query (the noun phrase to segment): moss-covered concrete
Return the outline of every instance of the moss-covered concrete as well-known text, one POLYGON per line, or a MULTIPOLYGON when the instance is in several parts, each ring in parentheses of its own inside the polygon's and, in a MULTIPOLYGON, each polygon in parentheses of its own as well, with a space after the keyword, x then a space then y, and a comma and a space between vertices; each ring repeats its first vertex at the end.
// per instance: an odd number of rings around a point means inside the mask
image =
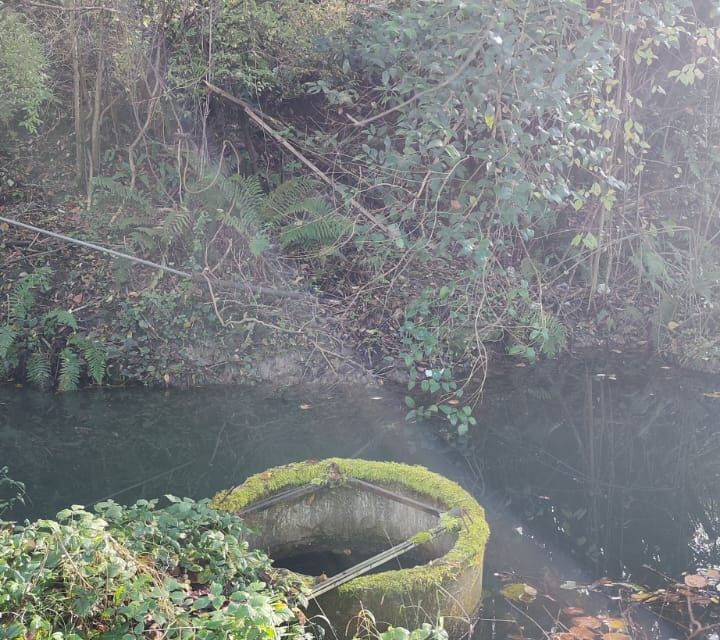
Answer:
MULTIPOLYGON (((473 497, 455 483, 422 467, 394 463, 335 458, 318 462, 308 461, 275 468, 249 478, 242 486, 216 495, 212 503, 215 508, 236 511, 284 489, 305 484, 326 482, 332 470, 338 469, 342 475, 365 480, 436 505, 442 510, 453 512, 442 517, 441 522, 457 533, 455 543, 447 554, 425 565, 358 577, 319 599, 319 604, 340 631, 362 609, 370 609, 379 624, 411 626, 443 616, 446 626, 461 629, 464 621, 475 611, 481 599, 483 558, 489 530, 483 510, 473 497)), ((423 532, 419 532, 419 542, 423 541, 423 532)))

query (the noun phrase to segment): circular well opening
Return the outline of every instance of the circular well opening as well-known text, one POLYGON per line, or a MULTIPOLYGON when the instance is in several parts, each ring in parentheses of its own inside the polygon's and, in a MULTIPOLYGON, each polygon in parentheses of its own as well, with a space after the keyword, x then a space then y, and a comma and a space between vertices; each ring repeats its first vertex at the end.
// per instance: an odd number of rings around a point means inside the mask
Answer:
MULTIPOLYGON (((249 540, 251 546, 265 550, 274 561, 275 566, 312 576, 332 576, 400 543, 420 532, 427 531, 438 525, 439 517, 413 507, 359 488, 344 486, 320 490, 302 499, 273 505, 267 508, 246 514, 245 521, 256 532, 249 540)), ((410 567, 425 564, 443 556, 451 549, 455 541, 455 535, 443 534, 372 570, 376 572, 410 567)), ((442 510, 442 505, 433 505, 442 510)))

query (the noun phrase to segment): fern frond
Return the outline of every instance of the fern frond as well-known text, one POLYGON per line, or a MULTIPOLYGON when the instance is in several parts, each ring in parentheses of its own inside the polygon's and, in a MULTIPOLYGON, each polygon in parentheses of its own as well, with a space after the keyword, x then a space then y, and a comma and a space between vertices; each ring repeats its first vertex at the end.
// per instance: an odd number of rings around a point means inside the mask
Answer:
POLYGON ((192 226, 192 217, 190 213, 187 209, 171 209, 161 225, 161 238, 165 244, 169 244, 190 230, 192 226))
POLYGON ((17 331, 9 326, 0 327, 0 362, 3 362, 9 359, 10 353, 17 337, 17 331))
POLYGON ((330 214, 323 217, 307 221, 299 221, 295 224, 285 227, 280 234, 280 241, 283 248, 294 247, 305 249, 311 249, 330 246, 339 242, 352 231, 352 225, 349 220, 337 214, 330 214))
POLYGON ((246 234, 252 232, 252 227, 257 224, 258 212, 265 198, 261 183, 258 176, 245 177, 241 176, 235 176, 230 181, 234 188, 229 207, 225 208, 220 218, 223 223, 234 228, 239 232, 246 234))
POLYGON ((140 192, 119 182, 112 177, 100 176, 94 176, 91 182, 93 188, 101 188, 114 198, 124 204, 131 204, 144 213, 148 213, 151 209, 151 204, 147 198, 140 192))
POLYGON ((60 308, 55 308, 44 315, 45 321, 52 320, 57 327, 65 326, 77 330, 78 328, 77 319, 71 311, 60 308))
POLYGON ((305 201, 318 186, 317 180, 306 176, 293 178, 283 183, 268 194, 259 211, 262 221, 272 226, 277 226, 298 212, 298 203, 305 201))
POLYGON ((34 290, 38 289, 44 292, 49 288, 52 271, 49 267, 41 267, 22 277, 15 286, 9 296, 9 309, 8 316, 11 321, 16 322, 23 322, 27 317, 28 313, 35 303, 36 299, 34 290))
POLYGON ((102 345, 87 338, 77 336, 73 336, 68 342, 77 346, 80 350, 88 370, 89 374, 98 385, 101 385, 106 373, 107 355, 106 349, 102 345))
POLYGON ((29 382, 34 385, 44 388, 48 386, 51 377, 50 360, 47 354, 41 352, 37 352, 32 354, 27 363, 26 370, 26 375, 29 382))
POLYGON ((81 366, 78 355, 70 348, 66 347, 60 353, 60 375, 58 381, 58 390, 64 392, 77 390, 79 385, 81 366))
POLYGON ((128 238, 130 243, 136 250, 143 251, 150 251, 156 247, 156 243, 154 239, 158 232, 157 230, 145 227, 139 227, 129 234, 128 238))

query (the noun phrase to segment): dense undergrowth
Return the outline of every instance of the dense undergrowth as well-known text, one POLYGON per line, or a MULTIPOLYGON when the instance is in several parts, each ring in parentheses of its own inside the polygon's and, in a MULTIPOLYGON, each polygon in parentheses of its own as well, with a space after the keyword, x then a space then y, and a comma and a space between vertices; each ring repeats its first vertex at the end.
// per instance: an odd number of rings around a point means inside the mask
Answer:
POLYGON ((647 345, 693 366, 715 368, 717 360, 717 170, 718 17, 711 6, 690 0, 607 3, 556 2, 484 3, 409 1, 379 6, 324 0, 310 7, 295 0, 254 3, 213 0, 183 3, 156 1, 67 7, 19 2, 3 9, 0 66, 11 90, 0 105, 3 134, 16 151, 3 162, 0 196, 4 213, 194 274, 192 281, 66 246, 3 225, 3 320, 0 356, 8 375, 66 389, 84 381, 150 382, 251 377, 271 354, 291 350, 313 355, 303 372, 361 364, 378 372, 403 369, 411 387, 425 393, 408 400, 414 415, 442 412, 462 431, 473 424, 465 384, 486 370, 490 351, 534 361, 580 344, 647 345), (56 274, 29 321, 18 319, 12 301, 34 270, 50 266, 56 274), (87 351, 98 343, 107 347, 104 359, 87 351))
MULTIPOLYGON (((292 573, 275 570, 265 553, 249 549, 244 537, 248 530, 238 516, 209 508, 206 501, 199 502, 167 496, 168 505, 160 508, 157 500, 142 500, 127 508, 110 501, 96 504, 92 513, 77 505, 59 512, 57 518, 17 524, 0 521, 0 637, 10 640, 30 637, 74 640, 96 638, 224 638, 312 640, 322 630, 309 622, 298 607, 307 607, 306 588, 292 573)), ((411 632, 392 628, 375 636, 389 640, 447 640, 447 633, 428 624, 411 632)))

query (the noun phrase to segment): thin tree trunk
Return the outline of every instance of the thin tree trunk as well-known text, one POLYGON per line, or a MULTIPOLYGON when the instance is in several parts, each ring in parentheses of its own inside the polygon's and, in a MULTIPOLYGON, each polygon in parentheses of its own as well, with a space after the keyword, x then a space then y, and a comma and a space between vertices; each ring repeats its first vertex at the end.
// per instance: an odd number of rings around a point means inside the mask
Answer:
POLYGON ((92 178, 99 174, 101 145, 100 142, 100 130, 101 120, 103 112, 101 108, 102 104, 102 94, 104 78, 105 57, 104 46, 104 31, 102 28, 99 35, 96 76, 95 78, 94 97, 91 131, 91 148, 89 174, 87 184, 87 203, 89 208, 92 203, 92 178))
POLYGON ((82 113, 80 60, 79 41, 80 19, 73 11, 72 16, 73 33, 72 50, 73 86, 73 100, 74 122, 75 146, 75 169, 76 179, 79 185, 84 184, 85 174, 85 137, 82 113))

